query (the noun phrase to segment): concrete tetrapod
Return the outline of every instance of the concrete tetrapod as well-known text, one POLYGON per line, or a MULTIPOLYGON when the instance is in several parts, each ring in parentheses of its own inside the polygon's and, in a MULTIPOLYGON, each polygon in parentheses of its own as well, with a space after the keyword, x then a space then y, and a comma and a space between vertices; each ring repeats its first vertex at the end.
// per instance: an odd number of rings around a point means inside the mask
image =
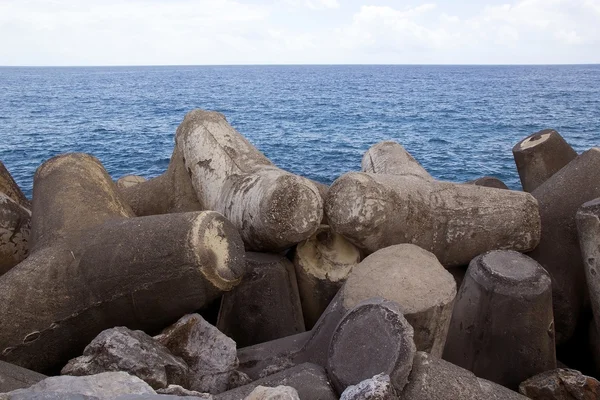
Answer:
POLYGON ((195 110, 188 113, 177 130, 176 142, 181 151, 194 188, 200 201, 206 208, 220 212, 231 221, 239 231, 248 250, 267 252, 277 252, 288 248, 310 237, 317 229, 322 219, 322 202, 318 189, 308 179, 289 173, 278 168, 232 127, 228 123, 221 113, 195 110))
POLYGON ((578 209, 584 203, 600 197, 600 148, 592 148, 576 158, 533 191, 532 195, 538 200, 542 224, 542 232, 540 244, 528 255, 537 261, 549 272, 552 279, 553 301, 556 337, 557 344, 562 344, 572 337, 575 331, 587 292, 586 287, 584 268, 577 236, 577 230, 575 218, 578 209))
POLYGON ((305 331, 302 308, 293 264, 286 258, 281 255, 248 252, 246 256, 247 264, 247 272, 243 280, 234 290, 224 294, 222 299, 216 326, 222 332, 233 339, 239 348, 273 340, 305 331))
POLYGON ((577 212, 576 219, 579 241, 583 260, 585 275, 590 297, 590 301, 594 317, 595 327, 600 326, 600 198, 584 203, 577 212))
POLYGON ((20 205, 11 198, 3 193, 0 193, 0 276, 25 259, 29 253, 29 242, 30 232, 31 214, 30 210, 20 205))
POLYGON ((360 302, 375 297, 380 297, 398 304, 400 311, 414 329, 414 339, 417 349, 441 355, 442 353, 451 316, 456 287, 453 277, 442 266, 432 254, 414 245, 404 244, 380 250, 366 258, 353 269, 346 282, 338 292, 311 331, 270 342, 238 350, 238 357, 240 361, 240 370, 255 379, 302 362, 311 362, 323 366, 327 366, 327 354, 331 339, 341 319, 360 302))
POLYGON ((408 176, 360 173, 347 173, 336 180, 330 188, 325 208, 331 228, 368 253, 399 243, 413 243, 435 254, 444 266, 454 266, 466 264, 477 255, 492 249, 510 249, 520 251, 531 251, 539 241, 541 228, 537 201, 528 193, 424 179, 417 176, 408 176))
POLYGON ((299 243, 296 247, 293 258, 306 328, 311 329, 346 280, 353 267, 360 262, 360 251, 342 236, 334 232, 326 225, 321 225, 319 229, 306 241, 299 243))
POLYGON ((413 358, 416 350, 413 338, 413 328, 400 312, 397 303, 387 301, 381 298, 373 298, 360 303, 344 316, 338 325, 332 337, 328 353, 327 372, 335 389, 341 395, 348 386, 355 385, 378 374, 383 373, 389 376, 392 384, 397 391, 401 391, 407 383, 407 379, 412 367, 413 358))
POLYGON ((147 181, 147 179, 141 176, 135 175, 125 175, 120 178, 115 182, 118 189, 120 190, 134 186, 147 181))
POLYGON ((32 254, 25 260, 0 278, 0 359, 38 371, 47 371, 61 366, 76 355, 102 330, 121 325, 134 329, 153 331, 177 320, 180 316, 198 309, 239 283, 245 268, 243 244, 234 227, 220 214, 213 212, 184 213, 128 219, 133 213, 121 200, 112 181, 98 160, 86 154, 67 154, 50 159, 37 170, 34 179, 34 197, 32 227, 32 254))
MULTIPOLYGON (((175 145, 167 171, 161 175, 152 179, 132 185, 120 184, 119 191, 126 203, 130 205, 136 216, 143 216, 172 213, 205 210, 199 202, 186 169, 180 149, 175 145)), ((121 182, 122 177, 117 183, 121 182)))
POLYGON ((444 353, 444 359, 473 372, 477 376, 516 390, 521 382, 530 377, 544 371, 556 368, 556 360, 551 285, 550 276, 536 261, 520 253, 512 251, 491 251, 475 258, 470 265, 456 300, 444 353))
POLYGON ((562 137, 559 133, 551 129, 547 129, 535 133, 523 139, 513 147, 512 151, 515 162, 520 178, 523 190, 527 192, 532 192, 549 178, 575 158, 577 154, 567 142, 562 137))
POLYGON ((500 385, 478 378, 471 372, 453 364, 437 358, 425 352, 416 352, 414 359, 412 369, 408 379, 408 383, 399 395, 399 400, 523 400, 527 398, 500 385))

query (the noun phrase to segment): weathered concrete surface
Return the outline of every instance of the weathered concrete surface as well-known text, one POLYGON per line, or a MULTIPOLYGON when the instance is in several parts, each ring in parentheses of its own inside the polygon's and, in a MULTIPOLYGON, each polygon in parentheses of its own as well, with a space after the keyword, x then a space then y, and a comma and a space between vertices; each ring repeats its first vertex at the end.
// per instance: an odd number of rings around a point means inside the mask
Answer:
POLYGON ((116 185, 119 190, 128 188, 139 184, 147 181, 148 180, 144 177, 136 175, 125 175, 120 178, 116 181, 116 185))
POLYGON ((159 176, 132 186, 119 188, 119 192, 127 204, 129 204, 134 212, 138 216, 145 216, 180 212, 201 211, 205 209, 199 201, 195 191, 193 187, 180 150, 176 145, 166 172, 159 176))
POLYGON ((304 363, 257 380, 252 383, 224 393, 215 396, 215 400, 236 400, 243 399, 251 393, 258 386, 274 387, 281 386, 288 386, 294 388, 298 393, 300 399, 323 400, 337 400, 338 396, 334 391, 329 382, 325 371, 322 367, 308 363, 304 363))
POLYGON ((54 398, 58 399, 63 398, 71 399, 70 395, 80 395, 94 397, 100 399, 114 399, 121 395, 134 394, 146 395, 147 394, 155 394, 155 391, 146 383, 140 379, 125 372, 106 372, 100 374, 80 377, 66 376, 49 377, 30 387, 25 389, 21 389, 4 394, 0 394, 0 399, 5 400, 14 400, 26 398, 30 398, 38 393, 46 393, 49 395, 48 399, 54 398))
POLYGON ((413 328, 404 317, 399 310, 398 304, 379 298, 373 298, 360 303, 342 318, 332 337, 328 353, 327 372, 331 382, 338 393, 342 393, 348 386, 355 385, 377 374, 382 373, 389 375, 392 384, 399 392, 406 385, 408 376, 411 370, 414 355, 416 350, 413 338, 413 328))
POLYGON ((379 296, 397 303, 401 312, 414 329, 414 339, 417 350, 428 352, 440 357, 443 351, 456 294, 456 284, 451 274, 445 270, 433 254, 412 244, 401 244, 382 249, 365 258, 353 271, 341 291, 344 309, 349 310, 368 297, 379 296))
POLYGON ((267 387, 261 386, 257 386, 244 400, 300 400, 298 393, 294 388, 287 386, 267 387))
POLYGON ((30 202, 23 193, 18 185, 10 173, 0 160, 0 193, 3 193, 10 198, 15 202, 21 206, 27 209, 31 209, 31 204, 30 202))
POLYGON ((220 214, 213 212, 184 213, 129 219, 133 212, 120 200, 113 182, 97 159, 83 154, 70 154, 52 158, 39 168, 34 179, 34 199, 32 225, 33 250, 29 257, 0 278, 0 359, 14 363, 40 372, 63 366, 69 359, 81 354, 85 346, 102 330, 116 326, 152 331, 160 329, 180 316, 198 309, 239 283, 245 268, 243 244, 234 227, 220 214))
POLYGON ((600 148, 593 148, 583 153, 547 180, 531 193, 539 202, 542 225, 541 240, 537 248, 528 255, 539 262, 550 274, 552 281, 554 314, 557 345, 561 344, 571 338, 576 328, 587 291, 586 287, 584 267, 577 237, 577 230, 575 218, 578 209, 584 203, 600 197, 600 148))
POLYGON ((348 386, 341 395, 340 400, 396 400, 398 399, 395 388, 391 383, 390 376, 383 374, 378 374, 371 378, 361 382, 356 385, 348 386))
POLYGON ((359 250, 342 236, 334 232, 326 225, 321 225, 317 231, 307 240, 298 244, 294 253, 293 262, 295 267, 305 324, 307 329, 311 329, 329 304, 337 292, 346 280, 353 267, 360 262, 361 255, 359 250))
POLYGON ((246 252, 247 270, 245 278, 234 290, 223 295, 217 325, 222 332, 235 340, 239 347, 244 347, 299 333, 305 331, 302 309, 294 267, 290 261, 282 255, 246 252))
POLYGON ((577 212, 576 217, 576 221, 579 241, 587 285, 589 292, 589 296, 595 322, 595 326, 600 326, 600 198, 584 203, 577 212))
POLYGON ((9 392, 14 390, 28 387, 46 378, 46 376, 38 373, 6 362, 0 361, 0 393, 9 392))
POLYGON ((430 180, 434 179, 404 148, 403 146, 396 142, 392 141, 384 141, 371 146, 364 155, 361 162, 361 167, 363 172, 379 174, 383 174, 405 176, 415 176, 430 180))
POLYGON ((487 187, 501 189, 509 189, 507 185, 504 182, 497 178, 489 176, 484 176, 464 183, 473 185, 487 187))
POLYGON ((416 352, 412 369, 408 379, 408 383, 404 389, 399 395, 399 400, 497 400, 527 400, 525 397, 502 386, 478 378, 471 372, 445 361, 432 356, 424 352, 416 352))
POLYGON ((344 315, 360 302, 373 297, 381 297, 399 304, 401 311, 414 329, 414 338, 418 350, 431 351, 438 355, 442 352, 451 315, 456 288, 453 278, 441 265, 432 254, 414 245, 404 244, 380 250, 368 257, 354 268, 345 284, 338 292, 310 332, 238 350, 240 369, 254 379, 303 362, 310 362, 323 366, 327 365, 327 350, 336 327, 344 315))
POLYGON ((276 167, 228 123, 221 113, 195 110, 188 113, 177 130, 176 142, 181 151, 193 185, 200 201, 206 208, 222 213, 237 227, 248 250, 267 252, 277 252, 288 248, 310 237, 317 229, 322 219, 323 205, 318 189, 307 179, 291 174, 276 167))
POLYGON ((189 387, 193 390, 201 392, 218 393, 249 383, 249 378, 236 370, 238 363, 236 351, 236 343, 202 318, 199 314, 191 314, 183 317, 173 325, 154 338, 166 347, 175 355, 182 358, 190 367, 189 380, 189 387))
POLYGON ((101 332, 85 349, 82 356, 72 359, 62 370, 60 374, 78 376, 93 375, 105 372, 112 372, 122 371, 138 377, 147 383, 155 389, 165 388, 170 384, 187 386, 188 378, 188 365, 181 359, 175 356, 165 347, 141 331, 132 331, 124 327, 116 327, 101 332))
POLYGON ((521 383, 519 390, 522 394, 533 400, 568 400, 572 399, 591 400, 600 398, 600 382, 592 377, 586 376, 575 370, 567 369, 554 369, 532 377, 521 383))
POLYGON ((20 205, 11 198, 3 193, 0 193, 0 276, 25 259, 29 253, 29 242, 31 223, 31 214, 30 210, 20 205))
POLYGON ((556 367, 556 359, 553 324, 551 283, 549 274, 534 260, 520 253, 512 251, 491 251, 475 258, 471 263, 456 299, 443 359, 473 372, 477 376, 516 390, 521 382, 531 376, 556 367))
POLYGON ((520 251, 530 251, 538 244, 540 236, 540 220, 537 201, 527 193, 430 180, 411 175, 393 175, 358 173, 347 173, 336 180, 330 188, 325 208, 330 226, 337 232, 368 253, 399 243, 413 243, 435 254, 444 266, 454 266, 466 264, 477 255, 492 249, 510 249, 520 251))
POLYGON ((535 133, 525 138, 515 145, 512 150, 514 158, 522 185, 524 191, 528 192, 532 192, 553 175, 570 162, 577 157, 577 154, 558 132, 551 129, 547 129, 535 133))

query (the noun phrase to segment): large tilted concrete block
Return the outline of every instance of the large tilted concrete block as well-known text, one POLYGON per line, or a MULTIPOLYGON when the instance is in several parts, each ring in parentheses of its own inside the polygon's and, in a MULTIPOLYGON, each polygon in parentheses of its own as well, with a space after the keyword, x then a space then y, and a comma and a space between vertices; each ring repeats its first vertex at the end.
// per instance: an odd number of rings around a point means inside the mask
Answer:
POLYGON ((497 178, 489 176, 484 176, 464 183, 473 185, 487 187, 501 189, 509 189, 507 185, 504 182, 497 178))
POLYGON ((598 198, 583 204, 576 213, 576 221, 579 241, 587 285, 589 292, 589 296, 595 323, 595 327, 600 326, 600 198, 598 198))
POLYGON ((361 255, 359 249, 349 242, 342 236, 333 232, 327 225, 323 225, 307 240, 298 244, 294 253, 293 262, 295 267, 306 329, 311 329, 346 280, 355 265, 360 262, 361 255))
POLYGON ((512 251, 491 251, 475 258, 471 263, 456 300, 444 353, 444 359, 471 371, 477 376, 516 390, 521 382, 531 376, 556 367, 556 361, 551 283, 549 274, 534 260, 520 253, 512 251))
POLYGON ((361 167, 363 172, 379 174, 406 176, 415 176, 431 180, 435 179, 414 159, 411 154, 406 151, 403 146, 396 142, 392 141, 384 141, 371 146, 364 155, 361 162, 361 167))
POLYGON ((128 188, 139 184, 147 181, 147 179, 141 176, 135 175, 125 175, 120 178, 115 182, 117 187, 119 190, 128 188))
POLYGON ((526 400, 527 398, 500 385, 476 377, 472 372, 423 352, 416 352, 411 372, 408 379, 408 383, 399 395, 399 400, 522 400, 526 400))
POLYGON ((366 258, 353 269, 346 282, 338 292, 310 332, 238 350, 240 369, 254 379, 298 363, 311 362, 323 366, 327 365, 327 353, 331 339, 341 318, 361 302, 374 297, 380 297, 398 304, 400 311, 414 328, 414 339, 417 350, 432 352, 438 355, 442 353, 451 316, 453 302, 456 294, 456 286, 452 275, 448 273, 432 254, 414 245, 404 244, 380 250, 366 258))
POLYGON ((0 361, 0 393, 9 392, 18 389, 26 388, 46 378, 46 376, 38 373, 6 362, 0 361))
POLYGON ((186 169, 180 149, 176 145, 166 172, 159 176, 143 182, 139 182, 133 185, 122 182, 123 177, 116 183, 119 187, 119 191, 126 203, 130 205, 136 216, 145 216, 181 212, 198 211, 205 210, 199 201, 191 182, 189 174, 186 169))
POLYGON ((247 272, 243 280, 235 289, 223 295, 217 323, 217 328, 235 341, 239 348, 273 340, 305 331, 304 321, 294 266, 288 259, 281 255, 248 252, 246 256, 247 264, 247 272))
POLYGON ((559 133, 551 129, 547 129, 535 133, 525 138, 515 145, 512 150, 514 158, 520 178, 523 190, 527 192, 532 192, 549 178, 575 158, 577 154, 567 142, 562 137, 559 133))
POLYGON ((340 395, 348 386, 355 385, 379 373, 383 373, 389 376, 392 384, 400 392, 407 383, 407 379, 412 367, 413 358, 416 350, 413 338, 413 329, 399 310, 398 304, 379 298, 373 298, 360 303, 342 318, 331 339, 328 353, 327 372, 331 382, 340 395))
POLYGON ((524 252, 532 250, 539 241, 541 228, 537 201, 527 193, 431 180, 411 175, 394 175, 359 173, 348 173, 337 179, 330 188, 325 208, 330 226, 360 248, 370 253, 382 248, 401 243, 413 243, 435 254, 444 266, 453 266, 466 264, 477 255, 492 249, 510 249, 524 252))
POLYGON ((539 203, 542 226, 541 240, 537 248, 529 254, 549 272, 552 279, 553 302, 557 345, 562 344, 573 336, 587 294, 584 269, 579 243, 577 238, 576 215, 577 211, 582 204, 600 197, 600 148, 592 148, 579 156, 547 180, 532 193, 539 203))
POLYGON ((61 366, 76 355, 102 330, 116 326, 151 331, 160 329, 180 317, 202 307, 239 283, 246 267, 242 241, 234 227, 221 215, 215 212, 182 213, 129 219, 133 212, 120 200, 114 184, 98 160, 85 154, 70 154, 56 157, 43 164, 35 174, 32 231, 33 250, 29 257, 0 278, 0 359, 38 371, 44 371, 61 366))
POLYGON ((293 387, 298 393, 300 399, 331 400, 337 400, 338 398, 330 383, 323 367, 308 363, 304 363, 277 373, 257 380, 249 384, 220 394, 215 396, 215 400, 238 400, 243 399, 251 393, 257 386, 274 387, 282 385, 293 387))
POLYGON ((228 218, 240 232, 248 250, 268 252, 276 252, 290 247, 310 237, 317 229, 322 219, 322 202, 318 189, 309 180, 282 170, 275 166, 228 123, 221 113, 195 110, 188 113, 177 131, 176 142, 182 153, 185 165, 201 204, 208 209, 220 212, 228 218))
POLYGON ((25 259, 29 253, 29 244, 31 216, 30 210, 20 205, 11 198, 3 193, 0 193, 0 276, 25 259))

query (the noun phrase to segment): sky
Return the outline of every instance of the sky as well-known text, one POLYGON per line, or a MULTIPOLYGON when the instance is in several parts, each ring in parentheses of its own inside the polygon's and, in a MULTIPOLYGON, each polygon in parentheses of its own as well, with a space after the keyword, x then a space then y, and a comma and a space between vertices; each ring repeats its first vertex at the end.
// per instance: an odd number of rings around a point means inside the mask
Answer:
POLYGON ((565 64, 600 63, 600 0, 448 0, 428 1, 374 0, 37 0, 0 0, 0 66, 154 65, 304 64, 565 64))

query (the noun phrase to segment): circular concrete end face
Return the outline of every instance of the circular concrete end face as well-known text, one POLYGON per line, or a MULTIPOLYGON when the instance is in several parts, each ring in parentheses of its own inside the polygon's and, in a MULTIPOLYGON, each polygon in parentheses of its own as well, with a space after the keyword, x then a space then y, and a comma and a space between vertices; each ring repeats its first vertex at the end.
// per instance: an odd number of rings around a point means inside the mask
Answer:
POLYGON ((327 370, 329 377, 338 393, 342 393, 348 386, 357 384, 378 374, 383 373, 389 375, 393 385, 399 392, 406 385, 408 376, 412 367, 413 358, 416 350, 413 340, 413 329, 398 309, 398 305, 380 298, 368 300, 359 304, 345 315, 338 325, 331 340, 328 355, 327 370))

